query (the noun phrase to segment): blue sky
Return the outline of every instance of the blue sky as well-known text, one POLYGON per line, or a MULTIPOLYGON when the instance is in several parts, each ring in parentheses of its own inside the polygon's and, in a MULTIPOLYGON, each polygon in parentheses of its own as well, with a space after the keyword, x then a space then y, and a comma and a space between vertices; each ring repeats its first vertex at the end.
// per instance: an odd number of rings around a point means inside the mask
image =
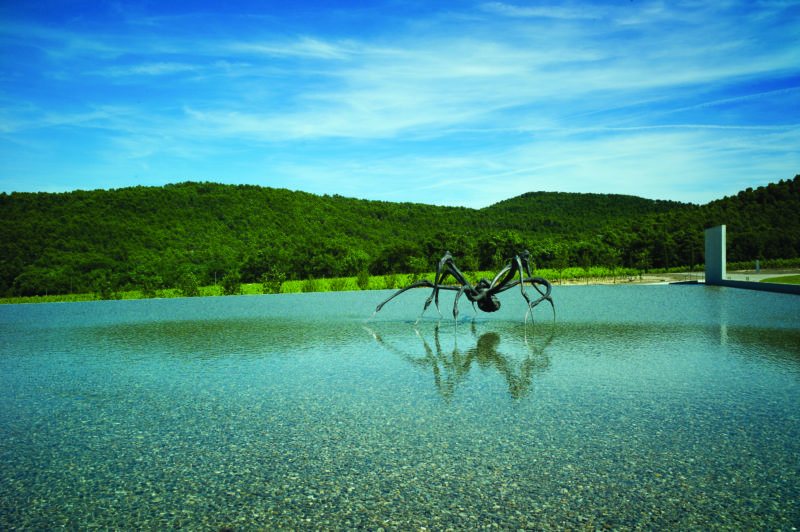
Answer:
POLYGON ((800 2, 759 1, 461 2, 380 1, 376 2, 44 2, 0 3, 0 191, 61 191, 163 184, 188 180, 268 186, 370 199, 481 207, 530 191, 617 193, 699 203, 800 174, 800 2))

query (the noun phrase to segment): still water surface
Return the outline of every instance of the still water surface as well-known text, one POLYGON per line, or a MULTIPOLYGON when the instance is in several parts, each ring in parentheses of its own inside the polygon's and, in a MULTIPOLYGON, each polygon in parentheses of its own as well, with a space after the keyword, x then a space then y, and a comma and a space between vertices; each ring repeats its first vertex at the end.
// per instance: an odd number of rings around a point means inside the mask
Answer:
POLYGON ((428 292, 420 289, 394 299, 371 322, 363 322, 390 291, 2 306, 0 316, 0 529, 188 529, 192 530, 327 529, 600 529, 791 530, 800 523, 800 297, 704 286, 555 287, 556 320, 550 308, 537 307, 534 324, 523 325, 524 305, 520 294, 505 292, 501 312, 476 316, 466 302, 456 325, 451 316, 452 296, 442 295, 443 320, 432 306, 417 327, 413 326, 428 292))

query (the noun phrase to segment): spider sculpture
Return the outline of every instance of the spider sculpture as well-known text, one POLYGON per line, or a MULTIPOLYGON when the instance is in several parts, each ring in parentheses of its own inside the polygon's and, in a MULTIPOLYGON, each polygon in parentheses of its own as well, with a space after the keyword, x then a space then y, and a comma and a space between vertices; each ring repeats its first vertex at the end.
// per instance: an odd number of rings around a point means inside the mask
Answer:
POLYGON ((427 280, 421 280, 401 289, 378 305, 370 320, 389 301, 408 290, 419 287, 433 288, 433 291, 426 301, 422 313, 415 323, 419 322, 433 300, 440 315, 438 298, 440 290, 448 290, 457 291, 453 311, 454 320, 458 317, 458 301, 462 295, 484 312, 494 312, 500 309, 500 302, 496 295, 518 285, 528 305, 524 321, 532 309, 545 299, 550 303, 555 316, 555 310, 551 295, 552 285, 542 277, 531 276, 529 261, 530 253, 526 250, 512 258, 509 264, 502 269, 491 281, 485 278, 480 279, 474 287, 456 266, 452 256, 448 250, 439 262, 434 282, 427 280), (524 289, 525 282, 532 285, 541 296, 533 302, 524 289), (461 286, 447 285, 443 284, 448 275, 452 276, 461 286), (539 285, 543 286, 545 290, 540 289, 539 285), (515 279, 518 273, 520 278, 515 279))

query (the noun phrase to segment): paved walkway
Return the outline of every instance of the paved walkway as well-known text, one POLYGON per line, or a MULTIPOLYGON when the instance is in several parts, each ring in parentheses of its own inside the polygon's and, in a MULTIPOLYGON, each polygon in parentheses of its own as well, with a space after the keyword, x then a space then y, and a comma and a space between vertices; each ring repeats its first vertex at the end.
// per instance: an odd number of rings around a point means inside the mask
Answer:
POLYGON ((751 272, 727 272, 726 279, 740 281, 759 281, 769 278, 796 275, 800 275, 800 271, 793 272, 763 272, 759 273, 751 272))
MULTIPOLYGON (((695 281, 704 282, 705 278, 704 270, 691 273, 647 274, 643 275, 640 283, 654 284, 661 283, 668 283, 686 281, 695 281)), ((761 272, 757 274, 753 271, 728 271, 725 280, 759 282, 764 279, 786 276, 796 275, 800 275, 800 269, 793 271, 781 271, 761 272)))

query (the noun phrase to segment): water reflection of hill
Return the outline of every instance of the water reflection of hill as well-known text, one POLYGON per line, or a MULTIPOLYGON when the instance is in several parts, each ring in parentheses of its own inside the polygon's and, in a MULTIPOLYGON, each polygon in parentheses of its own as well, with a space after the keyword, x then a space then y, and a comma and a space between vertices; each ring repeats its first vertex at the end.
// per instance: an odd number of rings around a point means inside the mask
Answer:
POLYGON ((247 318, 237 319, 167 321, 137 323, 126 323, 75 330, 69 334, 80 336, 85 335, 84 339, 105 347, 104 352, 114 352, 139 356, 165 356, 190 360, 219 358, 233 355, 244 356, 292 355, 304 352, 331 348, 355 337, 355 332, 348 333, 344 327, 334 328, 323 322, 315 324, 289 320, 247 318))
POLYGON ((494 368, 504 377, 508 385, 509 394, 514 398, 524 397, 529 391, 536 376, 547 371, 550 365, 550 359, 543 352, 553 337, 552 332, 545 338, 528 339, 523 332, 519 337, 506 330, 501 334, 495 331, 491 331, 478 334, 473 321, 469 348, 459 347, 459 337, 455 332, 442 334, 438 323, 430 334, 423 334, 418 329, 414 330, 423 348, 422 354, 418 349, 399 348, 395 339, 387 340, 375 329, 367 329, 379 343, 413 365, 428 368, 432 371, 437 390, 446 398, 452 397, 457 387, 476 365, 482 368, 494 368))

